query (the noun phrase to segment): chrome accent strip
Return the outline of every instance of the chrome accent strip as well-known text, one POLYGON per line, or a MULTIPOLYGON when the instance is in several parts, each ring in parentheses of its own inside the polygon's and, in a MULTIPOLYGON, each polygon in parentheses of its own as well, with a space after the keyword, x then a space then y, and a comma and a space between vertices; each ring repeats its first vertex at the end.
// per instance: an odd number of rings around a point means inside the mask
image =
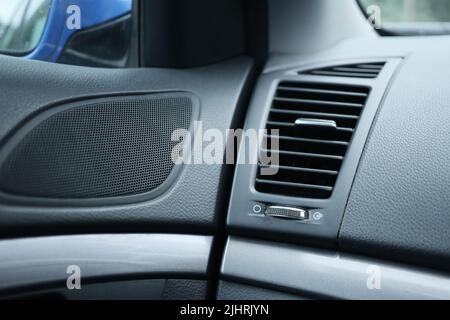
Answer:
POLYGON ((213 237, 203 236, 164 234, 101 234, 99 235, 83 235, 57 236, 4 240, 0 241, 0 291, 31 285, 60 282, 62 287, 66 287, 66 281, 71 273, 67 274, 67 268, 72 265, 79 266, 81 271, 81 280, 94 277, 107 277, 160 274, 185 274, 206 275, 207 266, 213 237))
POLYGON ((230 237, 227 244, 221 270, 222 276, 227 279, 238 279, 242 282, 261 284, 283 291, 283 289, 332 298, 349 299, 450 299, 450 276, 430 270, 347 254, 298 246, 260 241, 234 237, 230 237), (379 283, 379 289, 376 288, 379 283))

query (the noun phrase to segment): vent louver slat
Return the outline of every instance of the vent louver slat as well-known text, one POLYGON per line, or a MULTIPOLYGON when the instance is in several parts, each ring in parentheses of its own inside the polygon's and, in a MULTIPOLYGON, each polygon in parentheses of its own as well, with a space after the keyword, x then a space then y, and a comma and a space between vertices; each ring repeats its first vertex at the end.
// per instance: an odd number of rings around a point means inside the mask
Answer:
POLYGON ((279 164, 259 164, 255 188, 260 192, 292 196, 314 198, 329 198, 333 191, 337 177, 358 121, 369 94, 369 89, 365 87, 331 84, 294 82, 282 82, 277 89, 267 122, 267 142, 261 147, 261 153, 279 156, 279 164), (326 130, 322 127, 302 127, 297 124, 298 119, 318 123, 322 120, 336 125, 330 130, 326 130), (279 144, 279 150, 272 150, 270 144, 270 138, 278 138, 279 144), (272 167, 278 170, 275 175, 263 175, 261 170, 272 167), (274 136, 270 129, 278 129, 278 135, 274 136))
POLYGON ((370 63, 354 64, 342 65, 310 70, 303 72, 299 72, 302 74, 316 75, 323 76, 347 77, 364 78, 372 79, 377 77, 385 64, 385 62, 378 62, 374 63, 370 63))

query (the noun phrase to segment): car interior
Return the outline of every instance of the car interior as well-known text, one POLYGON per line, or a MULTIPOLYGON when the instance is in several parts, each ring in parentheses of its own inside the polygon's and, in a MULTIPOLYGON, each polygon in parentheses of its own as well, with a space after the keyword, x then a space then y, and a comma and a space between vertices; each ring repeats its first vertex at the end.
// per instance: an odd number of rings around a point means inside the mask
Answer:
POLYGON ((110 300, 401 300, 450 299, 450 110, 450 24, 450 6, 440 10, 438 21, 396 22, 386 2, 400 4, 420 17, 424 12, 414 0, 133 0, 131 11, 65 36, 65 42, 52 45, 29 40, 21 50, 5 51, 0 40, 0 155, 0 299, 110 300), (30 53, 33 46, 59 53, 51 61, 30 53))

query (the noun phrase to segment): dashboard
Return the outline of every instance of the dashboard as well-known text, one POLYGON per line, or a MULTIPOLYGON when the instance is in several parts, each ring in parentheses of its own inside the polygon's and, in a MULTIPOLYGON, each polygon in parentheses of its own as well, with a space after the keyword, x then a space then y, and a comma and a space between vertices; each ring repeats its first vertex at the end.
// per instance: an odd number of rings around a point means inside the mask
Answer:
POLYGON ((182 68, 97 69, 64 65, 0 56, 0 264, 0 294, 1 298, 54 297, 65 299, 94 298, 191 299, 450 299, 450 182, 449 159, 450 43, 447 36, 419 37, 380 37, 370 29, 355 2, 346 1, 344 5, 330 4, 325 11, 337 13, 328 19, 317 20, 325 0, 318 0, 299 18, 306 1, 269 1, 268 58, 261 66, 248 54, 237 54, 205 65, 182 68), (235 164, 184 164, 168 168, 163 165, 169 158, 169 128, 180 125, 196 138, 209 128, 224 133, 228 129, 263 132, 255 144, 240 143, 235 164), (70 265, 81 267, 86 291, 79 293, 65 289, 70 265), (116 118, 104 109, 123 110, 116 118), (155 156, 152 146, 167 146, 155 156), (144 106, 155 112, 129 111, 144 106), (167 112, 174 106, 188 112, 167 112), (264 169, 275 169, 273 174, 264 175, 264 169), (248 155, 257 162, 245 163, 248 155), (123 292, 110 297, 107 292, 123 292))

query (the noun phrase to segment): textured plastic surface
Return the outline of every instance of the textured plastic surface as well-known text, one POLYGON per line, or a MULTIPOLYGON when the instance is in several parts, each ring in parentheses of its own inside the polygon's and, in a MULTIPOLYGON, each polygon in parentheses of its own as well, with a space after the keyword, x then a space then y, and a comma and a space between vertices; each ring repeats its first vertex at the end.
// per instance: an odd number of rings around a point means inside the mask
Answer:
POLYGON ((220 281, 217 296, 217 300, 234 300, 238 301, 247 300, 305 300, 306 298, 301 297, 297 295, 289 294, 284 292, 267 289, 255 286, 246 285, 232 282, 228 281, 220 281))
POLYGON ((81 290, 69 290, 65 287, 61 288, 66 283, 61 283, 55 288, 34 291, 22 292, 19 290, 1 297, 3 299, 21 299, 54 300, 204 300, 206 296, 206 281, 202 280, 168 279, 142 279, 138 280, 118 281, 105 282, 105 281, 91 284, 85 282, 81 284, 81 290))
MULTIPOLYGON (((118 70, 87 68, 24 60, 16 58, 0 56, 0 142, 5 143, 14 130, 36 114, 66 100, 76 100, 99 97, 174 91, 185 91, 193 93, 199 98, 201 106, 201 116, 204 130, 216 128, 224 132, 231 126, 234 118, 242 109, 242 96, 252 65, 252 59, 241 57, 207 67, 181 70, 161 69, 128 69, 118 70)), ((113 205, 91 208, 78 208, 65 204, 57 208, 49 206, 30 207, 26 205, 14 205, 4 202, 0 203, 0 229, 4 232, 22 231, 28 227, 38 231, 40 226, 54 226, 59 234, 66 228, 93 226, 118 226, 137 225, 141 228, 178 228, 212 230, 216 213, 220 210, 217 206, 217 201, 222 195, 219 191, 223 183, 222 176, 224 167, 220 165, 190 165, 184 167, 175 184, 157 199, 132 205, 113 205)))
MULTIPOLYGON (((450 270, 450 237, 449 228, 450 222, 449 171, 447 165, 450 151, 448 146, 449 92, 450 64, 450 45, 449 36, 379 37, 368 34, 355 35, 369 26, 361 11, 359 22, 352 18, 348 13, 338 14, 327 6, 316 6, 314 14, 305 10, 306 19, 297 19, 299 24, 304 23, 305 28, 299 28, 282 41, 272 42, 272 54, 265 68, 265 74, 297 67, 310 69, 320 65, 322 61, 339 61, 343 59, 386 57, 405 57, 391 88, 387 91, 365 149, 349 200, 339 237, 339 245, 343 250, 450 270), (349 27, 353 28, 355 37, 348 36, 344 41, 326 41, 344 35, 340 31, 349 27), (298 32, 310 33, 312 44, 299 40, 298 32), (315 18, 320 12, 338 20, 315 18), (317 36, 319 31, 328 32, 330 38, 317 36), (312 48, 320 48, 315 53, 307 52, 312 48)), ((277 38, 283 28, 272 29, 277 38)), ((352 3, 356 8, 356 1, 341 1, 335 6, 341 6, 341 2, 352 3)), ((278 25, 285 24, 284 20, 279 20, 278 25)), ((313 1, 322 5, 324 1, 313 1)))
POLYGON ((172 151, 179 141, 171 141, 172 132, 177 129, 190 130, 192 120, 198 113, 198 102, 196 98, 182 93, 174 93, 111 99, 92 100, 56 107, 36 117, 16 134, 3 149, 0 157, 0 189, 5 192, 23 196, 46 198, 77 199, 116 197, 147 193, 161 186, 168 178, 175 166, 171 157, 172 151))
MULTIPOLYGON (((360 116, 343 161, 331 196, 327 199, 319 199, 263 193, 255 189, 255 180, 257 176, 257 165, 237 165, 230 202, 228 217, 227 221, 232 233, 241 234, 249 230, 255 233, 260 233, 263 237, 293 242, 299 242, 309 238, 316 238, 312 241, 320 241, 325 242, 329 245, 335 243, 354 176, 372 123, 390 80, 402 59, 386 59, 387 63, 377 79, 365 79, 343 78, 307 75, 297 75, 301 68, 296 68, 263 74, 260 78, 250 106, 245 125, 245 129, 254 129, 259 130, 265 128, 276 88, 281 81, 293 81, 322 84, 350 85, 370 88, 370 93, 360 116), (267 205, 277 205, 299 207, 309 210, 312 218, 317 218, 298 222, 262 216, 255 216, 249 209, 249 204, 255 202, 267 205)), ((241 144, 238 157, 238 163, 245 163, 245 148, 256 157, 258 153, 258 146, 241 144)), ((323 63, 321 67, 350 63, 365 63, 377 61, 383 58, 367 59, 323 63)))
POLYGON ((405 41, 404 48, 410 51, 410 55, 401 69, 386 98, 371 133, 353 185, 340 233, 340 246, 345 250, 450 270, 450 171, 448 167, 450 156, 450 125, 449 91, 450 67, 448 58, 450 54, 449 37, 411 41, 405 41))

